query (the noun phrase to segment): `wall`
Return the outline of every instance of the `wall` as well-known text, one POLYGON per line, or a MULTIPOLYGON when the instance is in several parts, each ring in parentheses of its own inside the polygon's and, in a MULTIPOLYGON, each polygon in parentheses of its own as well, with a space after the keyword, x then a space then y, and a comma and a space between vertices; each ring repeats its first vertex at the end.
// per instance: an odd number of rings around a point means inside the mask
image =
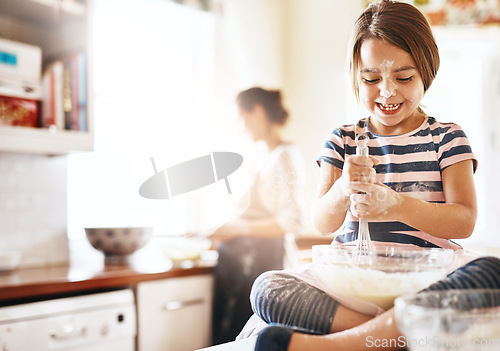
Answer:
MULTIPOLYGON (((236 112, 229 107, 239 91, 255 85, 282 89, 285 105, 289 108, 290 120, 285 131, 285 137, 297 144, 303 154, 307 169, 306 199, 312 202, 319 174, 315 159, 327 133, 348 118, 351 103, 348 78, 346 67, 346 49, 351 27, 362 8, 362 1, 324 0, 228 0, 220 2, 217 25, 217 72, 216 115, 222 128, 234 122, 231 117, 236 112)), ((228 134, 228 138, 236 138, 228 134)))
POLYGON ((493 214, 500 212, 498 200, 500 194, 496 185, 499 172, 498 163, 489 161, 496 159, 500 149, 498 134, 500 130, 500 123, 496 116, 500 107, 500 72, 498 65, 500 58, 500 28, 496 27, 439 27, 433 29, 440 52, 441 65, 436 78, 422 102, 428 109, 430 114, 442 121, 452 121, 459 124, 465 131, 478 162, 478 167, 474 177, 478 203, 478 216, 473 234, 470 238, 457 241, 463 246, 490 246, 500 235, 497 230, 500 226, 500 217, 493 214), (464 72, 465 78, 458 77, 457 72, 464 72), (454 103, 457 101, 467 101, 467 103, 454 103), (463 83, 465 79, 466 83, 465 90, 463 83))
POLYGON ((227 129, 228 134, 226 139, 235 139, 234 145, 240 144, 240 136, 233 135, 236 110, 233 102, 238 92, 253 86, 260 86, 270 88, 283 88, 284 34, 284 17, 283 4, 288 0, 221 0, 216 12, 216 78, 215 106, 218 128, 227 129))
POLYGON ((242 88, 252 85, 263 84, 273 86, 281 86, 283 79, 283 71, 282 67, 284 50, 283 33, 284 14, 283 9, 286 0, 227 0, 222 2, 217 15, 218 19, 217 24, 217 52, 219 73, 218 78, 224 87, 236 86, 242 88))
POLYGON ((66 230, 66 158, 8 153, 0 153, 0 251, 19 250, 22 252, 21 266, 28 266, 56 264, 68 261, 68 244, 66 230))
POLYGON ((351 96, 347 62, 347 45, 352 25, 362 9, 362 1, 322 0, 290 0, 285 7, 286 14, 284 76, 284 84, 292 117, 286 133, 298 144, 304 155, 307 167, 307 197, 311 202, 314 197, 319 176, 319 168, 316 164, 315 159, 328 133, 347 120, 352 121, 357 120, 351 113, 351 96))

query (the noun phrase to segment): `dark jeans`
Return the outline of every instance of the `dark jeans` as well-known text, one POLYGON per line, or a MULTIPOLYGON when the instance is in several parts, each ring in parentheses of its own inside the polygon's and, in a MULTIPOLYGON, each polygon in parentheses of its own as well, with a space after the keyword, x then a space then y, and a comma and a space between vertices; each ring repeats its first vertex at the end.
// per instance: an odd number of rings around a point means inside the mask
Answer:
POLYGON ((284 243, 283 238, 236 237, 220 245, 218 249, 219 257, 218 264, 215 269, 214 280, 213 325, 212 343, 215 345, 231 341, 235 339, 253 313, 250 302, 250 292, 255 279, 261 274, 270 270, 283 269, 284 243))

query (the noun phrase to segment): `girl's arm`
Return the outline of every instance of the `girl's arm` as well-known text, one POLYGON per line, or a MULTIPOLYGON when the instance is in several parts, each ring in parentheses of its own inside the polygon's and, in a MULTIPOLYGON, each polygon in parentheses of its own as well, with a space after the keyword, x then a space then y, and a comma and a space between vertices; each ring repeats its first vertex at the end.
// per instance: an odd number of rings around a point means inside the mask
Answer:
POLYGON ((446 204, 433 204, 410 198, 405 196, 402 203, 398 216, 400 221, 437 237, 448 239, 461 239, 469 237, 472 233, 476 222, 477 214, 477 204, 476 195, 473 177, 473 161, 467 160, 455 164, 446 168, 442 173, 443 189, 446 201, 446 204))
POLYGON ((312 223, 317 230, 322 234, 327 235, 337 230, 341 226, 343 222, 350 204, 349 197, 344 195, 340 189, 340 182, 337 182, 340 178, 342 174, 341 170, 323 161, 320 168, 320 176, 316 199, 312 208, 312 223))
POLYGON ((356 327, 340 332, 321 336, 298 333, 293 333, 289 344, 288 351, 313 350, 334 350, 341 351, 364 350, 389 351, 394 351, 404 349, 408 344, 408 340, 404 338, 397 325, 394 308, 391 309, 356 327))
POLYGON ((461 239, 469 237, 472 233, 475 225, 477 214, 477 208, 476 195, 473 178, 473 160, 466 160, 447 167, 442 173, 443 190, 446 203, 442 204, 427 202, 398 193, 384 185, 378 184, 358 183, 351 185, 359 192, 363 192, 367 194, 357 194, 350 196, 353 203, 351 210, 355 216, 360 216, 369 220, 394 220, 399 221, 431 235, 446 239, 461 239))

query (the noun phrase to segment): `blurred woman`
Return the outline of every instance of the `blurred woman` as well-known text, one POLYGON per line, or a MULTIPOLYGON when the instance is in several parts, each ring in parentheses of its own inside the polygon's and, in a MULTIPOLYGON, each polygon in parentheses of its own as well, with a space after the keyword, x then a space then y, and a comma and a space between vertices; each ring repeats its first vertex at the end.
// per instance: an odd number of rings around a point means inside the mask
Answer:
POLYGON ((239 93, 236 99, 238 110, 247 131, 251 136, 256 145, 265 146, 251 164, 249 186, 240 203, 245 203, 244 207, 237 217, 218 228, 211 235, 211 239, 218 243, 219 261, 215 274, 213 341, 216 344, 234 340, 252 313, 249 297, 252 284, 256 277, 266 271, 283 268, 284 256, 284 236, 289 233, 296 235, 303 231, 303 201, 301 195, 301 187, 304 180, 304 168, 302 155, 293 144, 284 140, 282 136, 282 129, 288 120, 288 112, 283 105, 280 91, 254 87, 239 93))

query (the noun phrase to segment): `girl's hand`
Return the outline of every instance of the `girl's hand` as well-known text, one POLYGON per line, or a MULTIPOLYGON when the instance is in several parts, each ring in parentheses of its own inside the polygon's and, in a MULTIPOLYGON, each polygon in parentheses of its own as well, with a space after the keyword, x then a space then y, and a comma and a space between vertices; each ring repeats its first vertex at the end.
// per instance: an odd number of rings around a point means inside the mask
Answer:
POLYGON ((362 218, 370 220, 397 220, 397 210, 401 201, 401 195, 389 187, 383 184, 377 183, 351 182, 350 187, 353 192, 350 196, 351 204, 350 208, 353 215, 359 218, 362 218))
POLYGON ((339 180, 339 184, 341 185, 341 191, 343 196, 350 197, 351 195, 359 192, 357 189, 352 187, 352 182, 374 183, 376 172, 374 168, 375 160, 368 156, 351 156, 346 159, 342 172, 342 175, 339 180))
POLYGON ((364 182, 371 183, 375 182, 375 175, 376 173, 373 167, 376 163, 374 159, 369 156, 351 156, 347 158, 344 164, 342 174, 343 178, 345 175, 347 182, 364 182))

